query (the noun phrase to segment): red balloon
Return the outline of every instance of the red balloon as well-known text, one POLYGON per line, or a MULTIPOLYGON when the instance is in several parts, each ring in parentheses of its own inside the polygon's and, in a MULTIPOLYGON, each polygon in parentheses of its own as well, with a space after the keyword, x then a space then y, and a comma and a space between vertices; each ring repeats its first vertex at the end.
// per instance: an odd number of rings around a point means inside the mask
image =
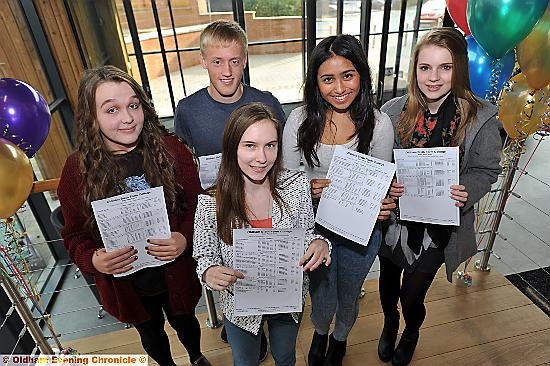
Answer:
POLYGON ((466 13, 466 9, 468 0, 446 0, 447 8, 449 14, 455 23, 465 34, 465 36, 471 34, 467 21, 466 13))

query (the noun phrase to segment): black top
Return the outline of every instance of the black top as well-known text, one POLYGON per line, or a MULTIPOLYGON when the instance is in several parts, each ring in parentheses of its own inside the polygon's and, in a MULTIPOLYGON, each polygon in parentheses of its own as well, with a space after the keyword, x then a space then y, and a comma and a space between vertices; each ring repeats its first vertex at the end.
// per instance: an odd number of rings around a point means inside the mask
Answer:
MULTIPOLYGON (((125 193, 147 189, 151 188, 145 177, 143 167, 143 160, 141 152, 138 148, 136 148, 125 154, 116 155, 115 158, 122 170, 124 176, 128 177, 124 179, 124 185, 120 187, 121 193, 125 193)), ((160 266, 145 268, 129 275, 128 276, 132 283, 138 296, 153 296, 158 295, 167 291, 166 281, 165 283, 164 265, 160 266)))

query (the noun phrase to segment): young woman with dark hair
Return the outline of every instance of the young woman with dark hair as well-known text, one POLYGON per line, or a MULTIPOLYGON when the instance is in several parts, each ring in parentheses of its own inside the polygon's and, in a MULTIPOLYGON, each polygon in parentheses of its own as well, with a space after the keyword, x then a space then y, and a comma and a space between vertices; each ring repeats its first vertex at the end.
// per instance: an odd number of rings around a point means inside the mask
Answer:
MULTIPOLYGON (((290 169, 299 169, 302 161, 310 182, 310 194, 315 201, 319 199, 323 189, 331 183, 326 177, 336 144, 388 161, 392 159, 393 128, 388 117, 377 109, 373 100, 371 75, 366 56, 359 41, 351 35, 339 35, 326 38, 319 43, 312 52, 308 66, 304 91, 304 105, 292 111, 285 126, 283 151, 284 165, 290 169)), ((316 230, 332 242, 332 266, 320 269, 311 274, 310 292, 312 305, 311 317, 315 330, 308 356, 308 365, 341 365, 346 349, 346 340, 357 318, 359 306, 358 300, 363 283, 374 261, 381 243, 381 233, 379 225, 375 226, 368 245, 364 246, 346 239, 317 224, 316 230), (329 327, 335 316, 335 326, 329 342, 329 327)), ((384 199, 379 218, 386 218, 394 204, 392 199, 384 199)))

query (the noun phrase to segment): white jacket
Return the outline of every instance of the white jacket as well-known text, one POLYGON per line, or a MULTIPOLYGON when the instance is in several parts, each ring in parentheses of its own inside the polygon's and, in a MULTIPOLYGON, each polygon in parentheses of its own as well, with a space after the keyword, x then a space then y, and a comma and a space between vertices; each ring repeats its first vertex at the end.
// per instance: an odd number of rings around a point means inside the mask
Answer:
MULTIPOLYGON (((301 228, 305 229, 305 252, 313 239, 325 239, 321 236, 313 234, 314 224, 314 216, 311 198, 309 181, 303 172, 283 170, 279 177, 277 190, 284 203, 285 210, 281 210, 275 201, 272 206, 272 225, 274 229, 284 229, 301 228)), ((202 283, 203 273, 210 267, 220 265, 233 268, 233 247, 223 242, 217 235, 216 206, 215 198, 208 195, 199 195, 194 224, 193 251, 193 257, 198 261, 197 272, 198 276, 202 283)), ((245 330, 257 334, 260 328, 262 315, 248 316, 234 316, 234 298, 226 291, 220 291, 220 301, 223 313, 230 322, 245 330)), ((304 275, 302 294, 302 300, 304 303, 309 285, 309 279, 306 272, 304 275)), ((297 323, 300 313, 292 313, 294 319, 297 323)))

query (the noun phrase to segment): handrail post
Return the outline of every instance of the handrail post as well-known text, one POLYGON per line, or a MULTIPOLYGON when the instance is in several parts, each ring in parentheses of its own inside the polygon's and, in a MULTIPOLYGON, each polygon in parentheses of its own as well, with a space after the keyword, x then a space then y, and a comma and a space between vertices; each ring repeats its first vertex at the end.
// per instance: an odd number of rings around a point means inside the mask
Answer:
POLYGON ((490 266, 488 263, 498 231, 507 201, 511 193, 511 187, 518 165, 521 156, 520 152, 523 147, 523 142, 518 142, 517 145, 511 145, 515 142, 511 142, 510 149, 510 153, 514 155, 508 167, 505 166, 506 171, 502 188, 500 191, 497 203, 497 209, 495 213, 495 219, 491 227, 490 234, 487 244, 484 250, 482 258, 475 263, 475 269, 482 271, 490 271, 490 266))
POLYGON ((222 319, 218 317, 213 296, 212 291, 203 286, 203 292, 205 299, 207 310, 208 317, 206 321, 206 325, 211 329, 215 329, 219 327, 223 324, 222 319))
MULTIPOLYGON (((19 292, 9 277, 10 276, 0 276, 0 284, 6 294, 13 304, 24 325, 28 330, 31 336, 40 350, 42 354, 54 354, 54 351, 46 339, 42 331, 36 322, 31 312, 20 296, 19 292)), ((0 270, 6 273, 8 273, 1 262, 0 263, 0 270)))

